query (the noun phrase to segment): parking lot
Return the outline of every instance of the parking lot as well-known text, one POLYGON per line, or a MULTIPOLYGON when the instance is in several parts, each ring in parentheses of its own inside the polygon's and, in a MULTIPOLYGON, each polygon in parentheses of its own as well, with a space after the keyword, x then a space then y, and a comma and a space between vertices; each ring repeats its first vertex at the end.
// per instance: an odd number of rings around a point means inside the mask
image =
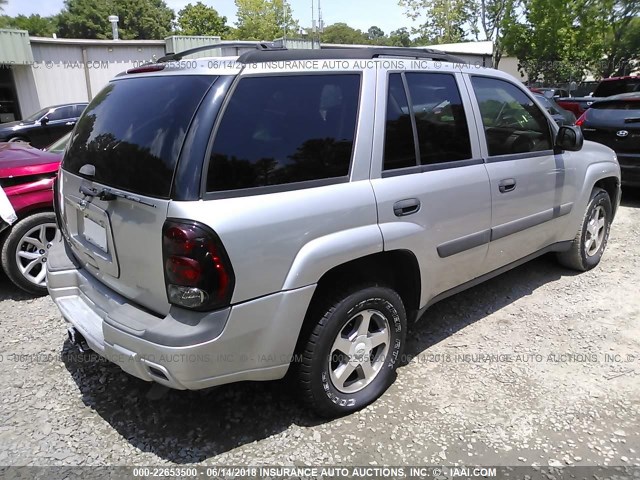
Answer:
POLYGON ((625 192, 602 263, 595 270, 579 275, 558 266, 552 256, 540 258, 495 279, 437 304, 409 332, 408 352, 412 359, 399 370, 399 379, 381 399, 357 414, 327 422, 312 417, 297 403, 286 382, 236 384, 199 392, 168 391, 128 376, 117 367, 92 355, 79 355, 69 344, 60 314, 48 297, 33 299, 17 290, 3 276, 0 280, 0 419, 0 465, 157 465, 168 464, 274 465, 455 465, 640 465, 640 192, 625 192))

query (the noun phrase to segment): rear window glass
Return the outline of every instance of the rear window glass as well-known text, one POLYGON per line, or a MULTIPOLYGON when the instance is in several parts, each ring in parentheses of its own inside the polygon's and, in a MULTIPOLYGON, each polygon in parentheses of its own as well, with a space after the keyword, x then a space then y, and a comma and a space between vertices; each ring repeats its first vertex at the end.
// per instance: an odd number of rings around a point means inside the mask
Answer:
POLYGON ((353 148, 359 98, 360 74, 334 74, 330 75, 294 75, 245 78, 240 81, 225 111, 212 148, 206 191, 213 192, 279 185, 348 176, 353 148))
POLYGON ((594 97, 607 97, 619 94, 640 91, 640 78, 636 79, 624 79, 603 81, 598 85, 593 94, 594 97))
POLYGON ((64 158, 63 169, 77 174, 86 163, 96 168, 93 180, 106 185, 144 195, 163 198, 169 198, 173 175, 189 124, 201 100, 217 77, 188 75, 123 79, 112 82, 96 96, 86 109, 79 121, 69 148, 64 158))
POLYGON ((597 103, 593 104, 588 110, 588 120, 598 122, 622 124, 623 123, 640 123, 640 98, 637 100, 597 103))

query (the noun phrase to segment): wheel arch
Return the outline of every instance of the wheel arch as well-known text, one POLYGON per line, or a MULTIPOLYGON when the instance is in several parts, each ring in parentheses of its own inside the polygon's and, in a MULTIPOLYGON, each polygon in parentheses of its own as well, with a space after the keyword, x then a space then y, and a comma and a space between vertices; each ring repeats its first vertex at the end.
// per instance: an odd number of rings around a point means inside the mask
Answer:
POLYGON ((375 284, 388 287, 396 291, 402 300, 406 310, 408 321, 415 320, 419 307, 421 288, 421 279, 418 261, 414 253, 407 250, 394 250, 370 254, 338 265, 325 272, 318 281, 317 286, 308 307, 299 336, 296 352, 303 345, 310 331, 314 325, 313 313, 322 301, 337 290, 344 288, 346 294, 350 289, 358 285, 375 284))

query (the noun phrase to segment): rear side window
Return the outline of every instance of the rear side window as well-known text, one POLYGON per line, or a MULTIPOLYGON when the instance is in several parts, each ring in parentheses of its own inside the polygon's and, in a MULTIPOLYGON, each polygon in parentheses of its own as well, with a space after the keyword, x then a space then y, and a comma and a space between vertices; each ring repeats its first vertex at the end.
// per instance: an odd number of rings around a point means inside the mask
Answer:
POLYGON ((348 176, 354 144, 360 87, 360 74, 334 74, 330 75, 301 75, 250 77, 240 81, 225 110, 213 144, 207 180, 207 191, 212 192, 272 186, 348 176))
POLYGON ((91 179, 110 186, 139 194, 163 198, 169 198, 174 172, 187 130, 199 104, 211 85, 219 77, 187 75, 133 78, 114 81, 101 91, 87 107, 79 121, 63 163, 63 169, 77 174, 86 163, 95 167, 95 175, 91 179))
POLYGON ((389 170, 402 168, 416 166, 416 154, 411 116, 406 93, 403 83, 401 74, 391 74, 389 80, 384 156, 384 170, 389 170))
POLYGON ((450 74, 404 73, 408 90, 408 96, 403 81, 403 74, 390 74, 389 81, 384 158, 384 171, 420 165, 426 165, 468 159, 472 157, 470 137, 466 116, 455 78, 450 74), (414 121, 416 126, 417 140, 413 134, 414 121), (415 161, 417 151, 419 162, 415 161))
POLYGON ((414 73, 407 73, 406 76, 417 127, 421 165, 468 159, 472 158, 469 131, 462 102, 454 76, 446 74, 414 73))
POLYGON ((488 149, 490 156, 524 153, 550 150, 552 147, 550 129, 547 119, 540 108, 521 90, 509 82, 497 79, 484 77, 472 77, 472 83, 478 102, 482 118, 488 149))

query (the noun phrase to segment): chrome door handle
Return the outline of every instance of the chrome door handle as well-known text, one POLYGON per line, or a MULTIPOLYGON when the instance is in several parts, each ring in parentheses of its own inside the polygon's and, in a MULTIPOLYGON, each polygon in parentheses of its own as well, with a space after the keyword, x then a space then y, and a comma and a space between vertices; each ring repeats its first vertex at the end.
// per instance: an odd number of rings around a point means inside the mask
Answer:
POLYGON ((421 205, 420 200, 415 198, 406 199, 396 202, 393 207, 395 216, 400 217, 410 215, 419 211, 421 205))
POLYGON ((515 190, 516 186, 516 180, 512 178, 508 179, 505 179, 499 182, 499 191, 502 193, 507 193, 515 190))

